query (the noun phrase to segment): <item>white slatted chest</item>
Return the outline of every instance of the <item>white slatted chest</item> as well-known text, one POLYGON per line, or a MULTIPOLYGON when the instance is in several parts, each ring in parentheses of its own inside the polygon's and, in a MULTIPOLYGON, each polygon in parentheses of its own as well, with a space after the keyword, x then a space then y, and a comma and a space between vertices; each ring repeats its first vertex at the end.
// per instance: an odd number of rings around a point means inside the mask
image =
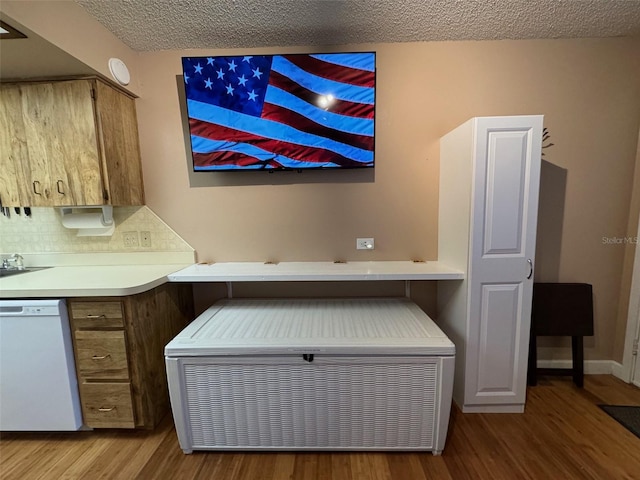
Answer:
POLYGON ((455 346, 419 307, 406 298, 359 299, 228 299, 217 303, 202 314, 165 347, 165 352, 171 402, 180 446, 186 454, 196 450, 424 450, 439 454, 444 449, 451 404, 455 346))

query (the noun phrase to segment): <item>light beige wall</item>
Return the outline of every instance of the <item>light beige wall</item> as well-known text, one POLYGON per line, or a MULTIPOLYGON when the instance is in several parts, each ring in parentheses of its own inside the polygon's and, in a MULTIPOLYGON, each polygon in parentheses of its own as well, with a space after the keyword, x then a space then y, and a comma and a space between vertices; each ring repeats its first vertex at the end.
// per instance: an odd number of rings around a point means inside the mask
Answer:
MULTIPOLYGON (((262 184, 189 188, 188 170, 177 90, 176 75, 180 76, 180 52, 144 54, 141 66, 144 94, 138 102, 138 110, 145 182, 154 185, 146 190, 147 202, 160 207, 198 252, 199 259, 220 261, 309 260, 359 259, 366 260, 423 258, 436 259, 437 185, 430 180, 437 177, 438 158, 428 154, 429 142, 423 142, 425 130, 413 115, 404 119, 407 100, 393 85, 396 81, 392 69, 380 69, 377 82, 387 87, 377 90, 378 97, 375 180, 356 183, 338 183, 344 176, 361 178, 353 172, 258 173, 262 184), (376 237, 375 252, 355 252, 355 238, 376 237), (316 183, 297 183, 298 179, 316 183)), ((393 47, 380 46, 378 52, 381 64, 394 58, 393 47)), ((256 175, 235 174, 235 181, 255 181, 256 175)), ((213 178, 211 172, 199 177, 213 178)))
MULTIPOLYGON (((256 179, 223 181, 210 172, 200 175, 198 183, 212 186, 190 187, 178 84, 181 71, 180 56, 300 51, 312 49, 201 50, 142 54, 139 69, 142 81, 138 110, 147 201, 151 207, 196 249, 200 260, 214 261, 265 260, 377 260, 418 258, 437 259, 437 220, 439 159, 438 138, 472 116, 530 114, 543 114, 555 145, 546 150, 546 161, 566 171, 565 210, 561 227, 560 254, 539 252, 539 261, 545 261, 545 255, 557 263, 555 280, 593 283, 596 299, 596 337, 588 343, 588 358, 612 358, 615 334, 625 249, 624 245, 604 244, 603 238, 626 237, 640 117, 640 67, 638 38, 573 40, 421 43, 365 45, 356 49, 377 51, 376 169, 374 181, 340 183, 329 177, 264 174, 261 185, 251 185, 256 179), (356 252, 354 244, 356 236, 373 236, 376 240, 375 252, 356 252)), ((567 356, 566 349, 549 354, 567 356)))

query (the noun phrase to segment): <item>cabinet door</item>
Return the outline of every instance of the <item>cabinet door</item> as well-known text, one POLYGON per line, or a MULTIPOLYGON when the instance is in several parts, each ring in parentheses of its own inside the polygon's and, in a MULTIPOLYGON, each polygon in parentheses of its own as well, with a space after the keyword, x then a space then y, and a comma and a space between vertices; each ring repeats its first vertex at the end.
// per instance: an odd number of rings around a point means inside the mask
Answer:
POLYGON ((39 206, 90 205, 102 204, 103 192, 92 92, 92 82, 88 80, 20 85, 22 100, 22 111, 29 154, 30 177, 28 182, 33 186, 29 204, 39 206))
POLYGON ((103 168, 105 187, 108 192, 108 198, 105 198, 105 203, 116 205, 144 205, 144 196, 137 123, 134 99, 119 92, 101 82, 96 82, 96 107, 99 129, 99 142, 102 149, 103 168))
POLYGON ((20 90, 17 85, 5 85, 0 88, 0 199, 4 206, 18 206, 29 205, 28 160, 28 151, 22 114, 22 103, 20 90))
POLYGON ((515 410, 523 408, 526 394, 526 375, 533 278, 541 152, 542 116, 522 117, 493 117, 475 119, 475 176, 473 184, 469 283, 470 312, 466 364, 467 372, 464 405, 513 405, 515 410))

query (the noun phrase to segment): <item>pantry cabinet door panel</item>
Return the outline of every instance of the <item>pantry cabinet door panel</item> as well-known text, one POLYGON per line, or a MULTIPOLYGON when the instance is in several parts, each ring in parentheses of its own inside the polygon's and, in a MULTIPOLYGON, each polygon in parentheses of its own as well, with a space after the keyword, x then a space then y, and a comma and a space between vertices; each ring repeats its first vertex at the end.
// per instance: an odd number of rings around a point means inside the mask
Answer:
POLYGON ((498 395, 502 398, 519 398, 520 392, 518 377, 519 357, 516 352, 519 330, 522 323, 520 316, 523 309, 522 302, 522 284, 491 284, 483 285, 481 291, 478 346, 476 362, 478 363, 478 375, 474 390, 477 397, 492 398, 498 395))

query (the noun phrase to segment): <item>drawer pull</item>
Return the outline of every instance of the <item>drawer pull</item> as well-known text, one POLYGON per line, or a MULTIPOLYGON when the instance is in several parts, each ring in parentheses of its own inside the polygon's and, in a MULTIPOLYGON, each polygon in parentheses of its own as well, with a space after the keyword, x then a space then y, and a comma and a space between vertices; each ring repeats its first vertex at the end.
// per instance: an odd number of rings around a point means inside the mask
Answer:
POLYGON ((103 412, 109 412, 113 411, 116 407, 115 406, 107 408, 108 407, 102 407, 98 408, 98 411, 103 412))
POLYGON ((111 354, 107 354, 105 355, 100 356, 96 355, 92 356, 92 360, 96 361, 101 360, 103 360, 111 356, 109 355, 111 354))
POLYGON ((100 315, 86 315, 86 318, 89 319, 102 319, 106 318, 106 315, 102 314, 100 315))

